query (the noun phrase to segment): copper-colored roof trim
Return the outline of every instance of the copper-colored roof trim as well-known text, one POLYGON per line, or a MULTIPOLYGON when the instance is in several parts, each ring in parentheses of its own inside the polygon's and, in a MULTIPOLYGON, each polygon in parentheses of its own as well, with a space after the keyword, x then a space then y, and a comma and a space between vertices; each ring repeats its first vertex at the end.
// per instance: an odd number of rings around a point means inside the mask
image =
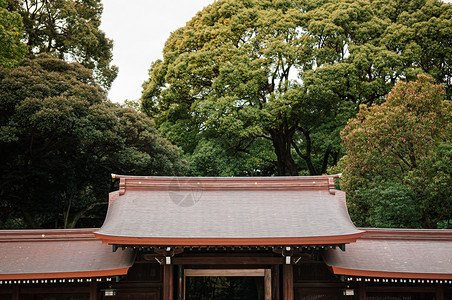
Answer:
POLYGON ((149 176, 137 176, 111 175, 116 179, 120 180, 119 194, 123 195, 127 189, 166 190, 194 190, 198 189, 207 190, 241 189, 245 190, 254 189, 269 189, 284 190, 297 188, 310 189, 326 189, 334 190, 334 178, 339 177, 338 175, 324 176, 312 176, 272 177, 171 177, 149 176))
POLYGON ((99 229, 97 228, 85 228, 81 229, 39 229, 17 230, 0 230, 0 242, 31 242, 38 241, 36 242, 49 241, 61 241, 68 240, 72 241, 77 240, 88 240, 95 239, 93 232, 99 229))
POLYGON ((107 270, 91 271, 81 272, 73 272, 51 273, 33 273, 11 274, 0 274, 0 280, 17 280, 38 279, 36 280, 45 279, 50 279, 83 278, 106 277, 128 274, 127 273, 130 267, 117 269, 107 270))
POLYGON ((95 233, 96 237, 101 238, 103 243, 122 245, 171 246, 171 245, 176 246, 279 246, 302 245, 332 245, 353 243, 365 233, 360 233, 341 236, 307 237, 264 238, 163 238, 141 237, 132 237, 110 236, 95 233))
POLYGON ((382 228, 358 228, 366 232, 362 237, 364 239, 373 239, 396 240, 452 240, 452 230, 440 229, 404 229, 382 228))
POLYGON ((332 266, 330 266, 334 274, 340 275, 344 275, 358 277, 364 277, 387 278, 392 278, 415 279, 452 279, 452 274, 423 273, 414 273, 394 272, 378 271, 364 270, 350 269, 332 266))

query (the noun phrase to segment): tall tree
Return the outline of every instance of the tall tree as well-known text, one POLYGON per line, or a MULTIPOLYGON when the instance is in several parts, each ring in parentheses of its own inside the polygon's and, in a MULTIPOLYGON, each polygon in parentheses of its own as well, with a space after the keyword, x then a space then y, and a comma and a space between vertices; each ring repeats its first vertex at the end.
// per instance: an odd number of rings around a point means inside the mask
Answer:
POLYGON ((23 25, 21 17, 17 12, 9 12, 7 9, 7 0, 0 0, 0 66, 7 68, 9 68, 17 64, 25 55, 27 50, 25 45, 21 41, 23 34, 23 25))
POLYGON ((280 175, 315 174, 325 173, 328 167, 336 164, 341 155, 339 132, 349 118, 355 116, 360 104, 380 103, 399 79, 414 79, 417 73, 429 73, 439 82, 444 83, 449 94, 450 88, 451 30, 450 32, 452 6, 436 0, 416 1, 408 5, 403 1, 384 0, 272 1, 254 1, 220 0, 200 12, 185 26, 172 34, 165 45, 163 61, 157 61, 151 66, 149 79, 145 84, 142 99, 143 110, 156 120, 160 131, 173 142, 181 146, 188 155, 198 155, 198 143, 212 137, 214 141, 229 140, 229 149, 237 149, 246 154, 256 141, 268 140, 275 154, 276 173, 280 175))
POLYGON ((294 1, 280 1, 276 4, 271 1, 243 1, 223 0, 216 2, 202 11, 185 26, 173 33, 167 42, 164 51, 164 61, 155 62, 151 70, 151 77, 143 94, 142 104, 145 111, 157 118, 160 126, 169 127, 174 132, 188 132, 187 143, 181 142, 185 151, 192 151, 197 142, 198 133, 216 131, 231 140, 230 145, 251 145, 254 140, 261 138, 271 140, 277 159, 277 168, 280 175, 295 175, 299 173, 291 154, 291 143, 295 133, 299 117, 296 109, 301 103, 296 96, 297 84, 291 79, 310 62, 310 39, 300 29, 301 12, 294 1))
POLYGON ((446 99, 443 85, 436 85, 431 77, 420 75, 415 82, 398 82, 383 104, 371 106, 362 105, 356 118, 350 120, 342 133, 343 142, 346 148, 346 154, 340 161, 339 168, 343 173, 341 188, 347 192, 349 205, 352 218, 361 226, 434 228, 439 227, 452 227, 452 193, 450 187, 452 183, 452 106, 450 101, 446 99))
POLYGON ((107 101, 105 93, 95 82, 89 70, 77 63, 70 64, 47 55, 40 55, 35 58, 22 61, 18 67, 0 74, 0 210, 3 215, 1 227, 50 227, 99 226, 103 219, 109 192, 112 188, 111 173, 124 173, 142 175, 164 175, 181 174, 186 164, 180 159, 178 149, 157 135, 152 119, 129 108, 122 108, 107 101))
POLYGON ((20 13, 23 20, 25 35, 24 39, 29 48, 29 54, 50 53, 56 57, 68 61, 75 61, 94 71, 94 79, 105 88, 109 89, 118 72, 118 67, 111 65, 113 42, 99 29, 103 7, 100 0, 81 1, 77 0, 7 0, 9 4, 8 10, 20 13))

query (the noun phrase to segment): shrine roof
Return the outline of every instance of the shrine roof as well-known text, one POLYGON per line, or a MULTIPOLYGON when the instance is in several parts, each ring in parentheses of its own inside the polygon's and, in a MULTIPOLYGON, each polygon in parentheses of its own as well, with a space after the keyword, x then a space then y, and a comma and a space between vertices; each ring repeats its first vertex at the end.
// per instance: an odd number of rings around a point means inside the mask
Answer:
POLYGON ((103 225, 95 234, 106 243, 124 245, 204 246, 217 245, 241 246, 258 245, 268 246, 279 245, 317 245, 340 244, 353 242, 364 233, 357 229, 350 220, 345 203, 345 193, 334 189, 333 176, 287 177, 231 177, 209 178, 117 176, 120 180, 120 190, 111 196, 107 216, 103 225))
POLYGON ((106 277, 126 274, 133 263, 135 255, 131 249, 119 250, 113 253, 111 246, 103 244, 101 240, 95 238, 93 233, 94 229, 84 229, 56 230, 0 230, 0 280, 33 279, 75 278, 106 277))
POLYGON ((329 249, 323 255, 325 262, 332 270, 336 274, 360 277, 399 278, 416 279, 452 279, 452 230, 394 229, 375 229, 365 228, 366 233, 353 244, 347 245, 345 252, 339 250, 329 249))

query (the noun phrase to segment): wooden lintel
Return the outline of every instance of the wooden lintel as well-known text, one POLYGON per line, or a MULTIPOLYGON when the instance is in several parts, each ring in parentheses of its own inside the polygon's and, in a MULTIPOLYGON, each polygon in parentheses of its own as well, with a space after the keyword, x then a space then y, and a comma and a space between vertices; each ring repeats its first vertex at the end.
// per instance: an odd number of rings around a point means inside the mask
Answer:
POLYGON ((237 276, 242 277, 260 277, 260 276, 264 277, 266 269, 184 269, 185 276, 196 277, 214 276, 235 277, 237 276))
POLYGON ((221 256, 207 256, 209 257, 202 256, 196 257, 173 257, 173 264, 192 265, 278 265, 284 263, 284 258, 282 257, 248 256, 239 257, 221 256))

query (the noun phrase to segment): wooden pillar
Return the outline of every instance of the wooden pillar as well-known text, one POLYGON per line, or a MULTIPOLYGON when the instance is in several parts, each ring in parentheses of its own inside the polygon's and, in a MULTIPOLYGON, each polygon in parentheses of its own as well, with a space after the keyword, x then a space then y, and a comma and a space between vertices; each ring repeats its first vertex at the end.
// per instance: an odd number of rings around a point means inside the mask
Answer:
POLYGON ((265 300, 272 300, 272 282, 271 273, 271 269, 265 269, 264 276, 264 290, 265 300))
POLYGON ((181 265, 179 265, 178 270, 178 300, 183 300, 184 298, 184 273, 183 266, 181 265))
POLYGON ((91 282, 90 283, 89 291, 90 295, 90 300, 97 300, 98 298, 98 285, 96 281, 93 281, 91 282))
POLYGON ((366 300, 367 295, 366 294, 366 286, 364 281, 361 281, 359 285, 359 300, 366 300))
POLYGON ((280 292, 279 288, 280 282, 279 269, 279 265, 272 265, 271 269, 272 285, 272 300, 280 300, 280 292))
POLYGON ((443 284, 437 284, 436 287, 435 296, 436 294, 436 300, 444 300, 444 289, 443 284))
POLYGON ((20 286, 16 284, 15 284, 12 289, 12 300, 19 300, 20 288, 20 286))
POLYGON ((174 281, 173 278, 173 265, 167 265, 165 264, 163 268, 163 295, 163 300, 173 300, 174 281))
POLYGON ((283 300, 294 300, 294 294, 293 275, 293 265, 291 264, 284 264, 283 267, 283 300))

